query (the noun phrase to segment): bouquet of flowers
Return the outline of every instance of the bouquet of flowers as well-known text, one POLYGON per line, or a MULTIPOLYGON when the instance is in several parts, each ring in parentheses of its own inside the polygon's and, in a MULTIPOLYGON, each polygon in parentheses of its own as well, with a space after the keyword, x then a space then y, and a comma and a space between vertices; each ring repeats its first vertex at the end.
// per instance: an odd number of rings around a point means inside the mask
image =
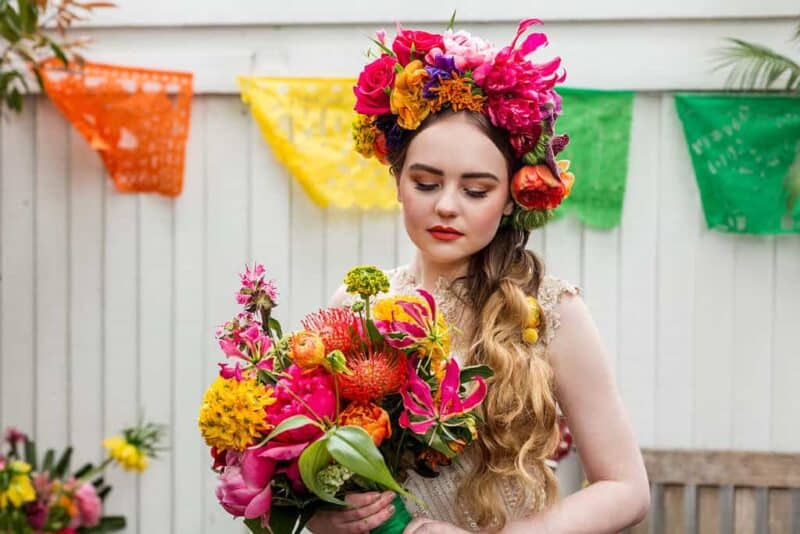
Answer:
POLYGON ((0 533, 18 534, 52 532, 63 534, 111 532, 124 529, 126 524, 124 516, 102 516, 102 502, 112 489, 100 475, 114 461, 127 470, 142 472, 147 468, 149 458, 155 458, 159 450, 157 446, 163 434, 163 426, 151 424, 140 424, 123 431, 122 435, 107 438, 103 443, 108 452, 107 458, 98 466, 88 463, 70 475, 70 465, 73 449, 69 446, 59 455, 52 449, 47 450, 41 462, 37 459, 36 442, 15 428, 6 430, 7 455, 0 454, 0 533))
MULTIPOLYGON (((492 374, 488 366, 461 367, 450 354, 449 327, 429 292, 375 299, 390 288, 385 273, 372 266, 351 268, 345 279, 348 292, 358 297, 352 307, 320 309, 302 319, 302 330, 284 335, 270 311, 277 305, 277 289, 260 264, 244 269, 237 301, 245 309, 217 330, 218 344, 229 360, 219 364, 219 375, 205 393, 199 416, 199 427, 213 457, 213 469, 220 475, 216 495, 223 508, 235 517, 242 517, 253 532, 297 533, 320 506, 342 507, 344 493, 385 488, 415 500, 401 485, 409 468, 430 472, 442 464, 447 464, 476 438, 480 421, 475 409, 486 395, 485 378, 492 374)), ((394 498, 395 515, 378 530, 399 533, 411 519, 399 496, 394 498)))

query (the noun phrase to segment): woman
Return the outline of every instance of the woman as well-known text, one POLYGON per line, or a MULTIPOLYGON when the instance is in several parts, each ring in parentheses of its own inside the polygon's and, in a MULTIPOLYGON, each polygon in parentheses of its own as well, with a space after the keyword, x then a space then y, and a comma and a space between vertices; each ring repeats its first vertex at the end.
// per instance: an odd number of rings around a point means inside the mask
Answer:
MULTIPOLYGON (((453 340, 454 357, 462 364, 486 363, 495 370, 483 407, 484 427, 459 464, 442 467, 437 478, 425 478, 412 472, 404 485, 428 505, 422 510, 408 503, 414 518, 405 533, 443 533, 473 531, 572 533, 617 532, 644 519, 649 507, 649 486, 641 456, 610 371, 606 350, 577 286, 545 274, 542 262, 525 247, 531 230, 546 223, 556 205, 569 193, 573 177, 554 156, 567 141, 552 131, 561 103, 552 86, 562 80, 557 62, 534 66, 524 56, 545 42, 543 34, 532 34, 517 48, 518 39, 535 20, 523 21, 511 46, 498 50, 464 32, 437 35, 401 29, 390 50, 366 68, 355 91, 361 116, 355 130, 358 151, 387 162, 395 179, 408 235, 418 250, 411 264, 387 271, 391 283, 390 294, 409 294, 419 287, 433 293, 449 323, 457 326, 453 340), (559 443, 558 409, 567 417, 590 485, 558 502, 556 479, 545 461, 559 443), (531 332, 531 319, 539 314, 539 326, 531 332), (460 91, 457 84, 467 84, 468 92, 460 91)), ((391 517, 391 493, 348 494, 349 510, 317 513, 307 525, 314 533, 367 532, 391 517)), ((347 306, 351 301, 342 286, 331 299, 334 306, 347 306)))

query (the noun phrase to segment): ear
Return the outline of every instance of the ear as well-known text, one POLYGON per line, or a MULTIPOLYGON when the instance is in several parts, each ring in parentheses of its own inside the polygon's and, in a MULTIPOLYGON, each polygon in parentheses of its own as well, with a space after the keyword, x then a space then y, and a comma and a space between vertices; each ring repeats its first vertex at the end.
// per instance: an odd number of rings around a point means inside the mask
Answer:
POLYGON ((504 207, 503 214, 508 216, 512 214, 514 209, 515 202, 514 202, 513 198, 510 198, 504 207))

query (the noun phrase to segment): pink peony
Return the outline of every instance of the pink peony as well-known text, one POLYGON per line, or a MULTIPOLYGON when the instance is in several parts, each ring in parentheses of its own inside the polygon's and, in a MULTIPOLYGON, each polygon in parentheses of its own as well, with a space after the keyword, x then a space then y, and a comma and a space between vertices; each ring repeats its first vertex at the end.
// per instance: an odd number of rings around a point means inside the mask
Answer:
POLYGON ((97 525, 100 519, 102 504, 100 499, 93 485, 89 483, 83 483, 75 490, 74 497, 78 508, 79 514, 75 516, 70 524, 71 528, 86 527, 91 527, 97 525))
MULTIPOLYGON (((286 376, 277 383, 274 393, 276 402, 266 408, 267 420, 270 425, 276 426, 289 417, 300 414, 305 415, 313 419, 320 417, 334 418, 336 402, 332 375, 321 367, 306 371, 293 364, 284 370, 286 376), (306 404, 314 411, 314 415, 307 409, 306 404), (297 398, 302 399, 302 404, 297 398)), ((322 430, 312 425, 306 425, 277 435, 274 441, 286 444, 305 444, 322 436, 322 430)))
POLYGON ((365 115, 378 115, 390 112, 389 93, 394 84, 396 59, 388 54, 385 54, 366 66, 359 76, 357 84, 353 89, 356 98, 355 111, 365 115))
POLYGON ((480 38, 471 36, 468 32, 462 30, 455 33, 451 30, 447 30, 443 36, 443 46, 431 49, 426 56, 426 62, 432 65, 435 61, 435 57, 442 54, 453 57, 457 69, 463 72, 469 69, 474 69, 479 66, 492 61, 497 51, 491 44, 480 38))
POLYGON ((276 464, 274 459, 261 457, 267 446, 256 449, 247 449, 242 453, 228 452, 228 464, 219 476, 215 494, 221 505, 227 512, 236 517, 244 516, 248 519, 262 517, 262 525, 268 524, 272 495, 270 483, 275 472, 276 464))
POLYGON ((561 107, 561 99, 553 89, 556 84, 564 81, 566 74, 557 72, 560 66, 560 58, 556 58, 542 65, 536 65, 524 58, 548 42, 545 34, 537 33, 529 35, 518 49, 516 42, 529 26, 542 22, 536 19, 527 19, 520 23, 516 36, 511 45, 499 50, 492 63, 486 63, 475 69, 473 76, 477 84, 482 87, 487 98, 487 110, 492 123, 514 134, 529 133, 532 124, 559 112, 561 107))
POLYGON ((414 59, 423 59, 429 51, 434 48, 443 48, 442 36, 438 34, 433 34, 423 31, 405 30, 398 22, 397 29, 397 34, 392 44, 392 49, 395 53, 400 64, 405 67, 408 63, 414 59), (412 47, 414 57, 412 57, 412 47))

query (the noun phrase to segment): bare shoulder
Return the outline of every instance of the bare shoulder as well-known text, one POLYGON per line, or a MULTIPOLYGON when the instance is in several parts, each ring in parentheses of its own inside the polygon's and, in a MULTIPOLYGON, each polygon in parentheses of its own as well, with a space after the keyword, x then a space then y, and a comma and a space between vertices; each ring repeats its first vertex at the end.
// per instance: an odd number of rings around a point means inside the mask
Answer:
POLYGON ((337 289, 331 297, 329 301, 329 307, 345 307, 348 297, 348 293, 346 289, 346 285, 342 284, 337 289))

